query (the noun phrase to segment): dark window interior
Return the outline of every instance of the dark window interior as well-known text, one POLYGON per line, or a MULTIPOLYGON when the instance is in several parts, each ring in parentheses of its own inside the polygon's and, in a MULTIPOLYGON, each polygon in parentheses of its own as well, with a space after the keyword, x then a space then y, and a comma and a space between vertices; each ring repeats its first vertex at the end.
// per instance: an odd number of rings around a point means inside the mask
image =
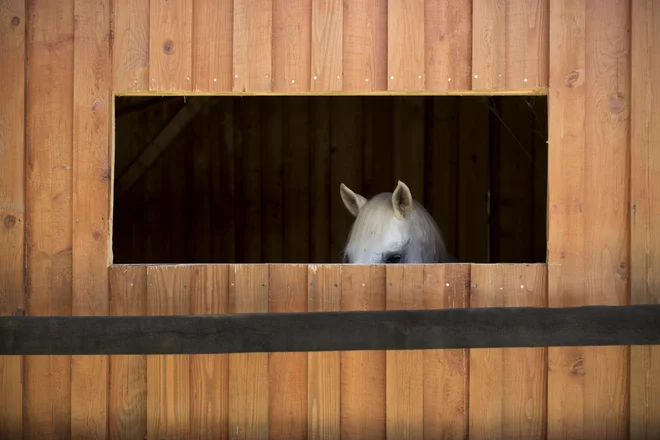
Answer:
POLYGON ((352 218, 342 203, 338 190, 341 182, 368 198, 383 191, 392 191, 399 179, 407 183, 416 199, 423 203, 438 223, 450 249, 461 262, 489 263, 546 262, 547 170, 547 100, 546 96, 466 97, 450 96, 428 97, 351 96, 347 97, 116 97, 113 227, 114 264, 221 263, 339 263, 352 218))

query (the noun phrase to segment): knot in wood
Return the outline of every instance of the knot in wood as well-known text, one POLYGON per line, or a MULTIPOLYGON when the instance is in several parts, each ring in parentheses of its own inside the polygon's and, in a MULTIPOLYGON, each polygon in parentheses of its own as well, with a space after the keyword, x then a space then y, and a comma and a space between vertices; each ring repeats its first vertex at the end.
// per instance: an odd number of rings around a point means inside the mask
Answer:
POLYGON ((577 86, 581 85, 583 81, 583 77, 581 71, 579 70, 575 70, 568 74, 568 75, 566 79, 566 87, 571 88, 577 87, 577 86))
POLYGON ((16 223, 16 217, 12 215, 7 215, 4 220, 4 223, 5 227, 9 229, 14 227, 16 223))
POLYGON ((20 18, 17 16, 13 16, 11 22, 12 26, 17 27, 20 25, 20 18))
POLYGON ((626 106, 626 103, 623 97, 620 93, 616 93, 616 95, 610 99, 609 108, 611 113, 614 114, 618 114, 623 112, 626 106))
POLYGON ((173 46, 173 42, 170 40, 168 40, 164 42, 163 47, 163 51, 165 54, 169 54, 172 52, 173 46))

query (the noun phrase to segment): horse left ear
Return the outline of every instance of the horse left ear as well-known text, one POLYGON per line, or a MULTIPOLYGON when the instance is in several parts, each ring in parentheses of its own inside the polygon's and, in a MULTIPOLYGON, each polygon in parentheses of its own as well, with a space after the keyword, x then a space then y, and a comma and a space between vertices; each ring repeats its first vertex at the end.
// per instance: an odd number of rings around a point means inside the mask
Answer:
POLYGON ((361 208, 367 201, 363 196, 352 191, 352 190, 342 183, 340 185, 340 194, 343 202, 346 207, 353 216, 357 217, 361 208))
POLYGON ((413 199, 410 190, 406 184, 399 180, 397 186, 392 195, 392 200, 394 211, 395 217, 399 219, 399 220, 403 220, 407 218, 412 210, 413 206, 413 199))

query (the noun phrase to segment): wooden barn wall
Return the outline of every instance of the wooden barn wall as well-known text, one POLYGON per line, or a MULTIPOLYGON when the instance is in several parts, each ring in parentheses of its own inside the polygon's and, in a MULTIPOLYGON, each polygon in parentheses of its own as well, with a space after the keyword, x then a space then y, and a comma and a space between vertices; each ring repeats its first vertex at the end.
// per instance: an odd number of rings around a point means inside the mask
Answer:
POLYGON ((341 202, 339 186, 342 182, 367 197, 393 189, 400 178, 440 224, 449 248, 462 262, 546 262, 547 116, 546 97, 378 97, 196 97, 163 99, 121 98, 117 101, 115 164, 115 198, 113 208, 113 262, 117 264, 210 263, 339 263, 353 218, 341 202), (188 111, 198 111, 174 138, 169 134, 188 111))
MULTIPOLYGON (((1 314, 58 315, 106 315, 122 306, 110 301, 108 286, 111 93, 118 90, 150 91, 150 70, 158 72, 156 88, 186 79, 176 62, 155 64, 163 52, 146 51, 156 22, 161 30, 190 24, 181 20, 197 2, 147 3, 92 0, 2 0, 0 6, 0 218, 0 308, 1 314), (162 10, 163 5, 182 5, 182 12, 162 10)), ((549 196, 548 305, 615 304, 657 302, 658 218, 660 175, 659 125, 654 123, 660 101, 655 85, 659 82, 659 7, 650 0, 611 1, 555 0, 549 2, 549 196)), ((106 438, 116 429, 142 429, 117 415, 117 388, 108 389, 107 383, 140 383, 142 376, 121 371, 162 371, 188 377, 177 390, 184 393, 205 376, 189 381, 202 368, 187 359, 108 358, 104 356, 27 356, 0 358, 0 437, 5 438, 106 438)), ((547 436, 551 438, 656 438, 660 431, 657 347, 553 348, 547 350, 547 436)), ((327 91, 416 87, 418 66, 424 65, 425 87, 467 89, 484 76, 471 62, 470 75, 435 73, 444 69, 466 69, 463 63, 436 64, 436 51, 414 45, 420 41, 420 13, 408 14, 404 3, 389 2, 386 15, 381 2, 357 2, 358 8, 336 8, 342 11, 341 31, 336 20, 332 29, 313 24, 313 36, 320 30, 343 38, 341 51, 333 46, 340 37, 311 41, 314 48, 325 45, 341 56, 341 78, 317 75, 317 84, 327 91), (383 32, 404 36, 403 18, 415 34, 390 40, 414 50, 399 53, 412 67, 401 70, 402 63, 379 61, 397 56, 392 46, 383 44, 383 32), (464 86, 456 86, 453 78, 462 78, 464 86)), ((297 35, 297 24, 275 35, 271 19, 284 10, 265 2, 224 4, 241 13, 230 15, 219 11, 213 18, 194 7, 192 31, 215 54, 215 44, 224 45, 228 38, 205 38, 211 31, 220 35, 228 29, 215 24, 232 22, 231 60, 238 59, 242 70, 219 69, 224 76, 196 76, 226 90, 253 91, 270 87, 259 82, 274 74, 270 53, 286 61, 287 71, 297 73, 297 51, 271 52, 272 40, 297 35), (207 20, 209 31, 193 24, 207 20)), ((475 40, 496 49, 485 61, 508 59, 520 49, 501 51, 528 39, 512 37, 501 45, 502 13, 496 7, 495 21, 471 27, 468 45, 475 40)), ((366 389, 347 402, 339 417, 359 418, 362 410, 380 425, 387 422, 382 407, 361 405, 373 387, 381 398, 384 375, 354 386, 366 389)), ((305 361, 264 356, 231 357, 226 361, 228 374, 260 375, 272 363, 305 361)), ((424 3, 424 40, 432 31, 427 22, 459 19, 453 5, 469 5, 474 23, 480 8, 467 3, 449 2, 436 6, 424 3)), ((387 353, 359 353, 348 365, 382 367, 397 369, 398 359, 387 353)), ((375 268, 345 288, 358 291, 383 279, 382 271, 414 271, 420 268, 375 268)), ((283 410, 276 405, 265 407, 263 400, 228 407, 232 420, 246 420, 246 404, 273 414, 274 424, 283 410)), ((511 404, 499 384, 489 413, 497 420, 511 404)), ((452 57, 461 38, 440 36, 433 47, 452 57)), ((243 285, 259 287, 265 273, 258 266, 247 266, 243 285)), ((386 307, 388 297, 370 287, 368 304, 374 309, 386 307)), ((236 311, 268 307, 262 299, 243 298, 236 311)), ((152 41, 158 49, 170 47, 171 57, 187 58, 179 43, 169 46, 159 40, 152 41)), ((419 420, 418 400, 408 407, 386 406, 392 412, 408 410, 419 420)), ((358 420, 345 422, 341 429, 370 433, 358 420)), ((291 72, 274 89, 300 86, 291 72)), ((147 306, 131 294, 127 313, 147 306)), ((219 61, 222 57, 189 56, 196 69, 201 70, 199 59, 219 61)), ((136 390, 137 406, 154 397, 136 390)), ((188 421, 184 398, 181 411, 166 412, 188 421)), ((409 383, 419 390, 418 363, 409 383)), ((452 395, 435 400, 429 391, 431 402, 454 402, 452 395)), ((236 388, 227 398, 240 395, 240 382, 232 382, 236 388)), ((322 354, 341 357, 340 368, 346 368, 345 354, 322 354)), ((218 407, 224 405, 224 396, 212 396, 218 407)), ((292 411, 301 412, 300 400, 294 399, 292 411)), ((308 354, 307 371, 314 371, 314 361, 308 354)), ((533 4, 509 0, 496 5, 533 4)), ((324 58, 314 49, 314 66, 324 58)), ((507 26, 504 31, 522 29, 526 26, 507 26)), ((166 305, 148 305, 152 309, 166 309, 166 305)), ((166 410, 152 402, 147 408, 166 410)), ((506 369, 518 371, 514 361, 506 369)), ((277 378, 272 390, 281 390, 277 378)), ((409 274, 406 283, 420 276, 409 274)), ((174 429, 168 421, 162 429, 174 429)), ((451 427, 461 432, 464 424, 451 427)))
MULTIPOLYGON (((513 349, 434 350, 200 355, 138 355, 110 356, 108 425, 113 438, 180 438, 186 432, 192 438, 373 439, 472 438, 546 438, 546 403, 547 348, 517 348, 513 349)), ((285 312, 455 308, 478 307, 546 307, 546 265, 460 265, 403 266, 271 265, 113 266, 110 271, 112 315, 164 315, 210 313, 285 312)))
POLYGON ((408 1, 400 0, 293 0, 185 0, 174 2, 139 0, 115 0, 113 28, 114 90, 118 93, 210 93, 399 92, 514 91, 530 93, 548 86, 549 0, 459 0, 445 1, 423 0, 408 1))

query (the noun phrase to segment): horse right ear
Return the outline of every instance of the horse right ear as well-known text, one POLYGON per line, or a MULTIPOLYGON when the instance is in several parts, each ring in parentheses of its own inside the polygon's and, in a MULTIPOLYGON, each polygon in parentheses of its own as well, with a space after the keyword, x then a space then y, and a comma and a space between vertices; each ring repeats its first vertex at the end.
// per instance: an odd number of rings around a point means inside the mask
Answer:
POLYGON ((363 205, 367 202, 366 198, 354 192, 341 182, 340 187, 340 192, 342 200, 344 204, 350 213, 355 217, 357 217, 359 211, 363 205))

